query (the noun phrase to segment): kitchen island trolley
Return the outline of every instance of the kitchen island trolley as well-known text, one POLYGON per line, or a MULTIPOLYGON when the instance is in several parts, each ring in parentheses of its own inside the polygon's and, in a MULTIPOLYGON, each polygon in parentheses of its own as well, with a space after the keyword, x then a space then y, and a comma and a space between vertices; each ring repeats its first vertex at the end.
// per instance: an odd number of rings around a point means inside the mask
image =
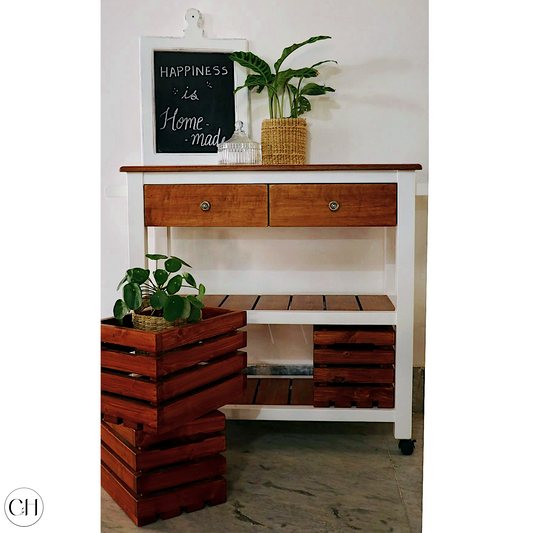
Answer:
POLYGON ((167 251, 171 254, 171 227, 377 227, 383 228, 383 289, 381 294, 210 295, 208 305, 248 311, 248 324, 297 324, 314 326, 314 380, 309 376, 248 376, 248 389, 240 404, 228 405, 223 410, 228 419, 305 421, 392 422, 402 453, 410 455, 415 447, 411 439, 413 359, 415 197, 416 193, 415 171, 423 168, 417 164, 352 164, 348 165, 256 166, 127 166, 120 169, 127 174, 129 242, 130 267, 145 265, 148 248, 148 227, 167 227, 167 251))

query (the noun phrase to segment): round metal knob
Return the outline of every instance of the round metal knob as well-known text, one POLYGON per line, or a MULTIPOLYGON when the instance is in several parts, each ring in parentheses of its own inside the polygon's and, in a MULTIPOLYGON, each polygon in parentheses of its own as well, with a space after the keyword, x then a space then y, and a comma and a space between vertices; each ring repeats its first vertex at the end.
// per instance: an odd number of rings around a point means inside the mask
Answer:
POLYGON ((340 206, 338 202, 334 201, 330 201, 332 202, 329 202, 329 209, 333 212, 338 210, 340 206))
POLYGON ((200 205, 200 209, 203 211, 209 211, 211 207, 211 204, 207 201, 203 201, 200 205))

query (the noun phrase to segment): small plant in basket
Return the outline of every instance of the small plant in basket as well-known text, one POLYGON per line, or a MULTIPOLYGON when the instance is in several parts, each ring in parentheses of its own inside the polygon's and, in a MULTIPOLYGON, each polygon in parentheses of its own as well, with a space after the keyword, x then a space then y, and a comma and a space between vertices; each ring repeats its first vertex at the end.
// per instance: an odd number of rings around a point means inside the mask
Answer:
POLYGON ((154 271, 142 268, 134 268, 127 270, 126 274, 119 284, 117 290, 123 286, 123 298, 116 301, 113 311, 114 317, 121 321, 132 310, 134 327, 141 329, 163 329, 177 325, 188 323, 198 322, 201 318, 201 309, 205 307, 202 301, 206 287, 202 284, 197 285, 196 281, 190 272, 178 273, 183 266, 192 268, 188 263, 177 257, 158 254, 146 254, 147 258, 156 262, 154 271), (196 290, 197 294, 178 295, 181 288, 196 290), (164 268, 159 268, 159 261, 164 261, 164 268), (151 318, 154 325, 147 325, 151 318))

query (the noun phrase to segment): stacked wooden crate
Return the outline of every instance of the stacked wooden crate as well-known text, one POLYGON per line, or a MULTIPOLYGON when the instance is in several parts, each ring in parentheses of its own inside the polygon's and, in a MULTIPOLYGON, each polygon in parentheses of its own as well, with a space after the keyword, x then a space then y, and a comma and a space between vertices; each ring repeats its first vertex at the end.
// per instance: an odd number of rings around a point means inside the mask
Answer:
POLYGON ((314 407, 328 407, 333 406, 343 408, 355 407, 360 408, 394 408, 394 393, 395 331, 392 326, 314 326, 314 407))
POLYGON ((126 317, 122 326, 113 319, 102 320, 102 486, 138 526, 155 521, 157 517, 168 518, 179 515, 183 507, 189 512, 202 508, 205 501, 212 506, 226 500, 226 484, 221 475, 225 473, 225 458, 219 454, 225 450, 225 437, 219 433, 225 428, 225 416, 216 409, 241 397, 246 387, 246 354, 237 350, 246 346, 246 333, 236 330, 246 324, 246 312, 230 312, 225 309, 203 308, 203 321, 193 325, 156 332, 135 330, 131 326, 131 317, 126 317))

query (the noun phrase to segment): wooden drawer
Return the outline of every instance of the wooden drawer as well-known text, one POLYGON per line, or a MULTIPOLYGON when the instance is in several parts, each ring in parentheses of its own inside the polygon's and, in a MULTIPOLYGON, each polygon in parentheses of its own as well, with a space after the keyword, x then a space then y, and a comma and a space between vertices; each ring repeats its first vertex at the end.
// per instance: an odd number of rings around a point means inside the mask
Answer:
POLYGON ((145 226, 182 227, 263 227, 268 225, 268 192, 267 185, 144 185, 144 196, 145 226), (209 210, 203 210, 200 206, 204 202, 209 202, 209 210))
POLYGON ((396 226, 396 184, 291 184, 289 185, 270 185, 270 225, 276 227, 359 226, 396 226), (339 205, 337 210, 332 210, 329 202, 335 202, 339 205))

